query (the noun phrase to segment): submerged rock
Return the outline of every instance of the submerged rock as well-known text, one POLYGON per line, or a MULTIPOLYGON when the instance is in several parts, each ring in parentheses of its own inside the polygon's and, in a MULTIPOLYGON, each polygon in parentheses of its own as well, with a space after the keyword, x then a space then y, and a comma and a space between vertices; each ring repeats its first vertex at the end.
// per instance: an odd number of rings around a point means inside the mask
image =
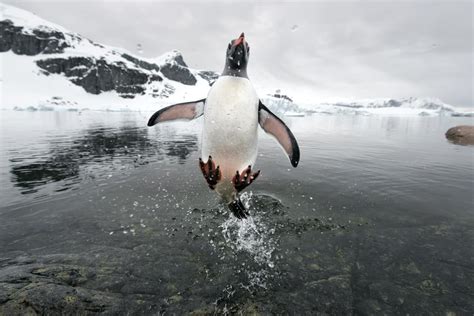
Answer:
POLYGON ((448 130, 445 135, 447 139, 456 144, 465 145, 474 145, 474 126, 470 125, 461 125, 459 126, 453 127, 448 130))

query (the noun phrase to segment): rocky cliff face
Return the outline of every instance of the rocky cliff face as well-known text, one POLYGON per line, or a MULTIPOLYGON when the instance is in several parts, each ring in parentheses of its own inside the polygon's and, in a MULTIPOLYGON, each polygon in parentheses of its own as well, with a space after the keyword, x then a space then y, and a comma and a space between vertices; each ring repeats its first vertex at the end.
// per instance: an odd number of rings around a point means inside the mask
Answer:
POLYGON ((116 91, 122 98, 133 98, 138 95, 148 94, 157 98, 165 98, 174 93, 175 89, 173 82, 192 86, 201 81, 209 84, 218 77, 217 73, 206 71, 196 71, 188 67, 180 53, 176 51, 168 54, 165 59, 149 60, 132 55, 126 52, 111 48, 91 41, 46 21, 42 20, 35 25, 22 25, 22 21, 38 21, 37 17, 25 11, 3 5, 7 12, 0 24, 0 52, 10 51, 18 55, 36 56, 35 62, 43 75, 60 74, 76 85, 80 86, 89 93, 94 94, 110 91, 116 91), (32 15, 24 17, 25 13, 32 15))
POLYGON ((160 82, 164 79, 157 73, 151 72, 151 73, 127 67, 124 63, 118 62, 114 63, 110 63, 105 59, 98 59, 90 57, 69 57, 67 58, 55 58, 41 59, 36 62, 45 75, 54 74, 61 74, 67 77, 71 82, 82 87, 88 92, 94 94, 98 94, 102 92, 114 90, 122 97, 132 98, 138 94, 144 94, 146 89, 145 84, 156 81, 160 82))
POLYGON ((5 52, 11 50, 16 54, 21 55, 28 55, 30 56, 42 53, 47 54, 60 53, 64 52, 64 50, 68 45, 65 40, 64 34, 60 32, 52 30, 44 30, 34 29, 29 32, 25 32, 23 26, 15 26, 13 22, 9 20, 2 20, 0 23, 0 52, 5 52))

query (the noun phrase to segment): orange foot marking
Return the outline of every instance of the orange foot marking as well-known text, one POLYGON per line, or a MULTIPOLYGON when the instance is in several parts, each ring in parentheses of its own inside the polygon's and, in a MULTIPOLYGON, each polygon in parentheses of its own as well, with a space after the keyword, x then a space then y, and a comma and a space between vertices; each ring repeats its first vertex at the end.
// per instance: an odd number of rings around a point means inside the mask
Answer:
POLYGON ((252 174, 251 173, 251 165, 249 165, 240 175, 238 170, 237 170, 235 175, 232 180, 232 182, 237 192, 239 192, 246 188, 249 185, 259 176, 260 172, 260 170, 252 174))
POLYGON ((218 165, 217 168, 216 168, 211 156, 209 156, 208 160, 205 164, 200 157, 199 162, 201 170, 208 184, 210 189, 214 190, 217 183, 221 180, 221 175, 220 168, 218 165))

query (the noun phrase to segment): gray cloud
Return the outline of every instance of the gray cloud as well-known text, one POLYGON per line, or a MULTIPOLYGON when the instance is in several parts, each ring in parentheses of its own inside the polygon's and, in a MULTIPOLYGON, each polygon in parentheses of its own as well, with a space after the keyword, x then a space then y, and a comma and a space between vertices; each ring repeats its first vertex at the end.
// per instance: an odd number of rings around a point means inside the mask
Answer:
POLYGON ((219 70, 223 67, 225 47, 230 39, 245 31, 251 47, 250 75, 256 87, 262 90, 269 87, 280 88, 297 99, 311 99, 317 101, 328 99, 351 98, 434 96, 456 106, 473 106, 473 34, 472 15, 473 5, 471 1, 450 1, 442 2, 412 1, 388 2, 384 1, 352 2, 327 1, 309 2, 218 2, 188 2, 54 1, 37 1, 9 0, 4 1, 33 12, 44 18, 101 43, 125 48, 137 54, 136 46, 139 42, 143 47, 145 57, 154 57, 172 49, 177 49, 183 52, 186 61, 194 68, 219 70))

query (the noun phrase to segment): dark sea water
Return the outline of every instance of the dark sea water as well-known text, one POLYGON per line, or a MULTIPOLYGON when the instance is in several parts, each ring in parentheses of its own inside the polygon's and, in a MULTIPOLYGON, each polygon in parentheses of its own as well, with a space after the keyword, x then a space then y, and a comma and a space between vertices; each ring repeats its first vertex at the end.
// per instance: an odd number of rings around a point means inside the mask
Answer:
POLYGON ((168 124, 151 128, 144 126, 150 113, 78 112, 25 112, 1 111, 0 142, 0 314, 106 313, 199 315, 216 314, 362 314, 461 315, 474 314, 474 147, 455 145, 445 139, 444 134, 452 125, 473 124, 472 118, 351 116, 325 115, 286 119, 300 143, 301 164, 294 170, 274 140, 261 133, 257 167, 263 173, 242 197, 253 216, 242 222, 231 216, 215 194, 208 189, 198 167, 201 121, 168 124))

